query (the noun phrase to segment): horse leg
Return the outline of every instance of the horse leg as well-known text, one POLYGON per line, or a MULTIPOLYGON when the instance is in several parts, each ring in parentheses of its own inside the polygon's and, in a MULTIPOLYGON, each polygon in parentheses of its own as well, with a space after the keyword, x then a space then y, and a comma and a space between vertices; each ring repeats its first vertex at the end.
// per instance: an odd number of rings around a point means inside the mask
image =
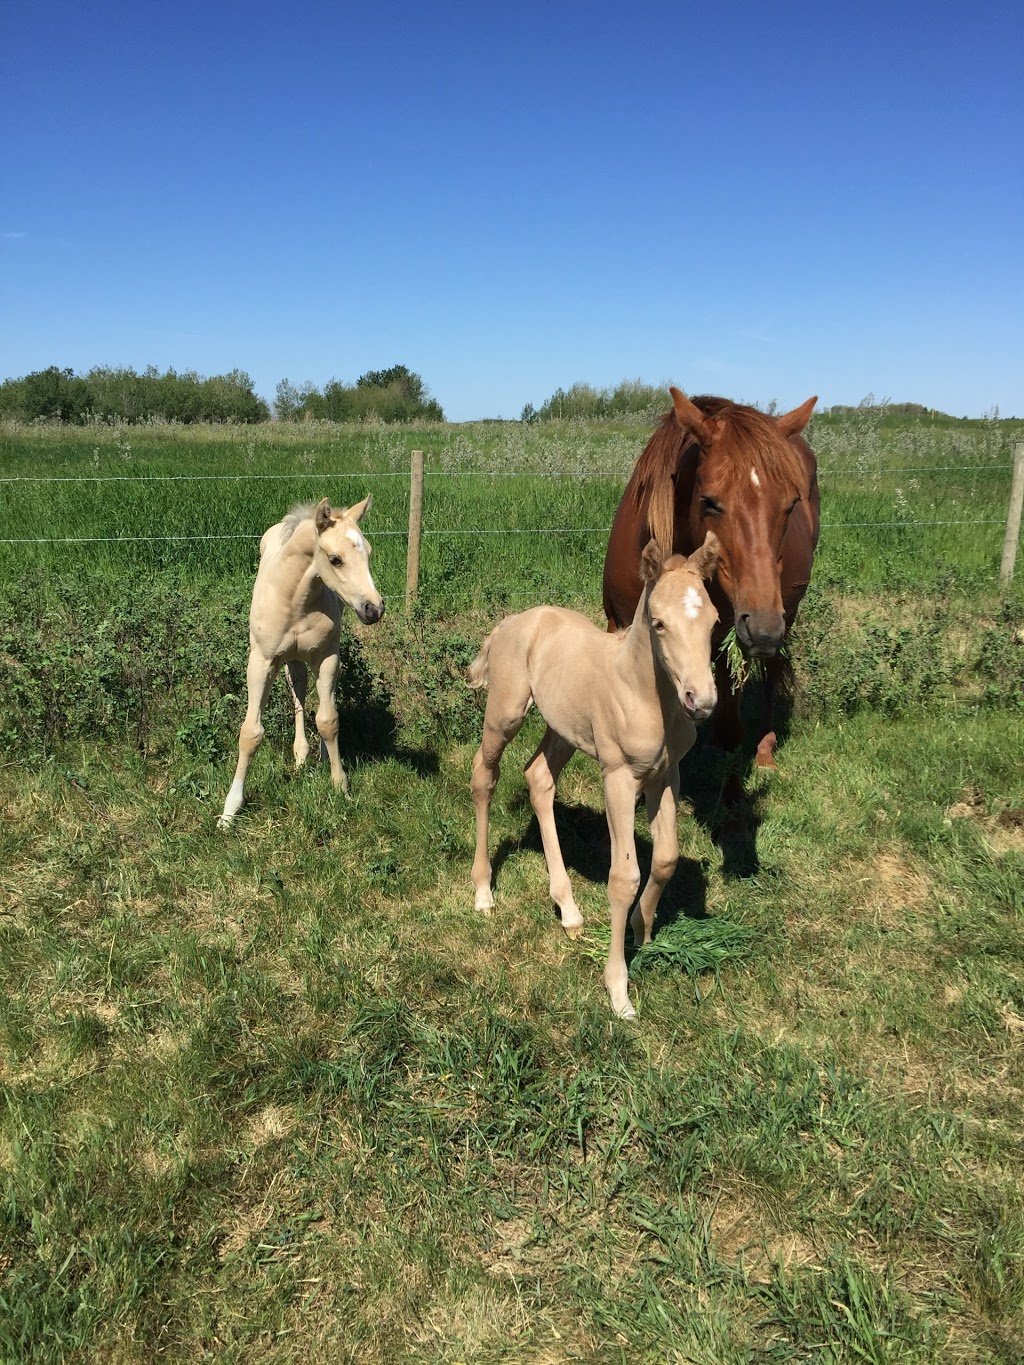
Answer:
POLYGON ((726 751, 732 751, 739 747, 742 736, 739 696, 733 684, 733 679, 726 657, 719 652, 714 661, 717 700, 711 722, 711 739, 714 744, 726 751))
POLYGON ((321 739, 321 754, 325 748, 330 764, 333 785, 347 796, 349 791, 348 779, 341 761, 338 741, 339 727, 335 691, 340 670, 340 660, 335 646, 319 663, 317 678, 318 706, 316 717, 316 726, 321 739))
POLYGON ((604 774, 607 819, 611 838, 611 866, 608 885, 608 895, 611 914, 611 938, 604 979, 614 1013, 625 1020, 636 1016, 628 994, 628 974, 625 959, 625 932, 627 916, 640 886, 640 874, 637 864, 634 829, 636 782, 628 768, 620 768, 604 774))
POLYGON ((638 948, 651 941, 656 910, 665 886, 675 872, 679 854, 677 824, 677 811, 679 780, 679 766, 674 764, 666 778, 651 784, 644 790, 652 838, 652 860, 650 876, 631 919, 634 942, 638 948))
POLYGON ((774 757, 778 737, 773 727, 773 712, 776 687, 782 676, 784 668, 784 660, 777 655, 765 660, 762 702, 761 735, 757 747, 755 765, 759 768, 774 769, 776 765, 774 757))
POLYGON ((305 703, 307 690, 308 674, 306 664, 300 661, 291 661, 286 664, 286 677, 293 702, 295 726, 295 735, 293 745, 293 751, 296 768, 301 767, 305 762, 309 753, 309 745, 305 725, 305 703))
POLYGON ((475 890, 475 910, 487 915, 495 904, 491 884, 492 872, 488 848, 488 835, 490 802, 498 779, 502 754, 521 727, 532 700, 528 685, 524 683, 525 691, 509 697, 500 695, 497 686, 492 682, 485 714, 481 744, 474 757, 471 782, 471 790, 476 820, 476 845, 471 879, 475 890))
POLYGON ((265 735, 261 717, 271 686, 280 666, 278 662, 269 660, 255 649, 251 649, 247 667, 247 708, 239 733, 239 755, 235 773, 218 824, 221 829, 228 829, 243 803, 245 779, 250 762, 265 735))
POLYGON ((554 817, 554 798, 558 777, 574 750, 572 746, 548 726, 540 746, 528 764, 525 771, 532 805, 539 825, 549 876, 550 896, 559 908, 562 927, 571 939, 578 937, 583 928, 583 917, 575 902, 561 852, 554 817))

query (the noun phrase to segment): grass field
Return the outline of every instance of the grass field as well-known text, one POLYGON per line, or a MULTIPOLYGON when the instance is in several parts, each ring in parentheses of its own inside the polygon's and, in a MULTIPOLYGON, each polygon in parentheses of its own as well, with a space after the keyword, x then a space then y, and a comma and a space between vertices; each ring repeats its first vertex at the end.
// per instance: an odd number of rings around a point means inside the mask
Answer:
POLYGON ((472 913, 469 770, 481 709, 460 673, 502 611, 549 599, 598 613, 605 528, 646 433, 636 424, 388 428, 29 430, 0 431, 0 524, 0 538, 231 535, 234 539, 0 545, 0 1084, 0 1359, 21 1360, 413 1361, 1020 1362, 1024 1349, 1024 592, 996 587, 1013 426, 858 416, 815 422, 826 529, 792 654, 799 687, 774 775, 741 768, 747 796, 738 808, 720 800, 730 760, 701 743, 684 765, 680 868, 662 903, 655 942, 631 961, 635 1025, 611 1018, 599 975, 607 943, 607 846, 596 765, 575 758, 562 779, 559 828, 588 930, 572 944, 559 931, 520 767, 540 733, 534 720, 508 754, 493 810, 497 908, 489 920, 472 913), (235 831, 214 829, 232 768, 246 646, 245 623, 258 534, 296 499, 356 500, 371 489, 375 573, 392 606, 381 627, 346 629, 339 701, 352 801, 336 796, 324 770, 291 771, 288 709, 279 688, 235 831), (426 537, 419 605, 403 615, 405 478, 411 448, 427 451, 426 537), (575 528, 559 535, 455 535, 455 531, 575 528))

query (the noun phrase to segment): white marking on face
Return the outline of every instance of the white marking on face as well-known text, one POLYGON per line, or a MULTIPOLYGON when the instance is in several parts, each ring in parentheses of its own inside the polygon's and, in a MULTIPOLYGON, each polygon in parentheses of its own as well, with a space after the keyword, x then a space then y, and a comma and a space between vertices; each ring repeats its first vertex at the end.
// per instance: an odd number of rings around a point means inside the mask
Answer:
POLYGON ((703 604, 700 592, 694 586, 688 587, 684 596, 683 605, 684 614, 689 619, 696 619, 699 615, 703 604))
POLYGON ((760 481, 756 470, 752 466, 750 473, 751 482, 755 487, 760 488, 760 481))
POLYGON ((358 550, 362 550, 364 546, 363 538, 358 530, 351 528, 347 530, 346 535, 353 546, 358 550))

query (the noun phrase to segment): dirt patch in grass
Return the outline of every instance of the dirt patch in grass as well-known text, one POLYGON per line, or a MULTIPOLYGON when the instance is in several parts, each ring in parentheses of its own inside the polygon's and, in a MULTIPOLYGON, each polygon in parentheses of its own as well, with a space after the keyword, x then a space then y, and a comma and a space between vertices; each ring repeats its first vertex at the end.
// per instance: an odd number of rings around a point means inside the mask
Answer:
POLYGON ((845 884, 856 891, 846 910, 853 917, 872 920, 878 927, 888 930, 907 928, 907 912, 921 912, 929 903, 933 888, 931 878, 912 861, 893 849, 876 854, 867 864, 856 864, 843 870, 841 877, 845 884))
POLYGON ((970 820, 978 829, 990 850, 998 858, 1008 853, 1024 851, 1024 809, 1010 808, 990 808, 985 793, 979 788, 967 788, 959 800, 946 810, 946 819, 950 821, 961 819, 970 820))
POLYGON ((753 1283, 770 1283, 776 1265, 787 1270, 819 1264, 819 1257, 813 1244, 801 1234, 771 1227, 762 1209, 738 1192, 722 1196, 716 1205, 710 1220, 710 1231, 718 1255, 729 1264, 735 1264, 741 1259, 753 1283))

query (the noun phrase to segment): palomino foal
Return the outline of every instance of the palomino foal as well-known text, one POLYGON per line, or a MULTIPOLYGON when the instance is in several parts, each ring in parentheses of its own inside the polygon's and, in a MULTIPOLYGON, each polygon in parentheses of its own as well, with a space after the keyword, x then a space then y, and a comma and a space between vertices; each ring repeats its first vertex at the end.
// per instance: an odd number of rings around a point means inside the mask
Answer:
POLYGON ((247 669, 247 710, 240 729, 238 765, 218 825, 227 829, 244 802, 244 783, 249 764, 264 735, 261 714, 274 679, 284 663, 295 709, 294 753, 296 766, 304 764, 310 750, 304 727, 308 666, 314 669, 319 699, 315 723, 329 758, 334 786, 348 793, 348 783, 339 755, 337 709, 334 696, 340 666, 339 647, 342 604, 350 606, 366 625, 380 621, 385 606, 369 571, 370 547, 357 526, 373 502, 370 496, 348 510, 332 508, 329 500, 297 507, 263 534, 250 615, 250 654, 247 669))
POLYGON ((577 612, 545 605, 506 618, 485 641, 468 674, 471 687, 489 686, 481 746, 474 759, 471 787, 476 814, 476 850, 472 873, 476 910, 487 913, 493 905, 488 844, 489 809, 503 751, 520 728, 532 702, 536 704, 549 728, 526 769, 531 801, 539 825, 550 878, 550 891, 569 937, 577 937, 583 924, 562 859, 554 819, 555 784, 562 769, 576 748, 598 759, 601 765, 611 843, 608 895, 611 909, 611 942, 604 977, 615 1014, 632 1019, 624 945, 626 917, 641 885, 634 838, 634 809, 639 792, 644 794, 652 831, 653 854, 650 876, 630 921, 637 946, 650 942, 657 903, 679 860, 676 821, 679 760, 695 742, 695 719, 708 716, 716 703, 716 691, 710 658, 711 633, 718 616, 702 583, 714 573, 718 556, 718 539, 709 531, 702 547, 688 558, 673 554, 667 561, 653 539, 641 557, 644 588, 631 625, 616 635, 607 634, 577 612))

